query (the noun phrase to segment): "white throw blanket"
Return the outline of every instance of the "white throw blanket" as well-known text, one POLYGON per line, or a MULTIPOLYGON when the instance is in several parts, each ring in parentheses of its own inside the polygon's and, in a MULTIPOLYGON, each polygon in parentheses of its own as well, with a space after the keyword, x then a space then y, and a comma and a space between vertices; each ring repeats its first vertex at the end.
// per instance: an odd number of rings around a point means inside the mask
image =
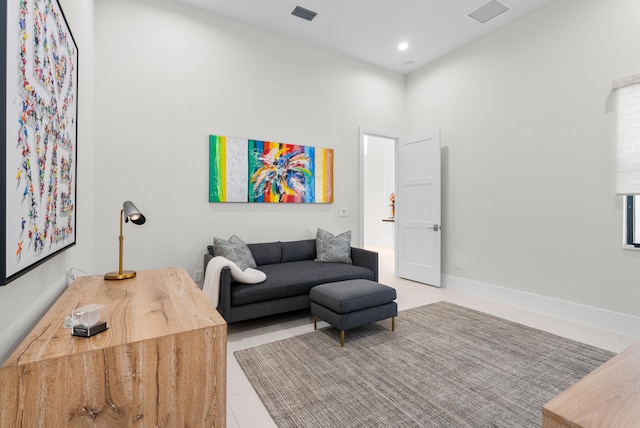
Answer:
POLYGON ((202 290, 214 306, 218 307, 220 284, 220 274, 223 267, 230 267, 232 278, 238 282, 252 284, 260 283, 266 279, 266 274, 256 269, 248 268, 243 271, 233 262, 224 257, 216 256, 211 259, 207 266, 202 290))

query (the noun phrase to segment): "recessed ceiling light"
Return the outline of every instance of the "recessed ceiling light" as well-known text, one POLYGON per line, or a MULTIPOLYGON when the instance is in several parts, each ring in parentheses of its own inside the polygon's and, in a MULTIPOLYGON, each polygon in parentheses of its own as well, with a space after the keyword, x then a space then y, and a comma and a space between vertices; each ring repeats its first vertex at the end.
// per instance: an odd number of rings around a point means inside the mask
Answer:
POLYGON ((407 42, 402 42, 398 45, 398 49, 402 51, 407 50, 409 46, 407 42))

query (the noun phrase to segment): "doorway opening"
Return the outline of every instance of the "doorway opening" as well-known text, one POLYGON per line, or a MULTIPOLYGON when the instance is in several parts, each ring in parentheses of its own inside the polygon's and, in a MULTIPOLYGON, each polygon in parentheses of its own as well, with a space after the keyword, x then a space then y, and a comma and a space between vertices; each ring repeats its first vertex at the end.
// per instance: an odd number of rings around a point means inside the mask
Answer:
POLYGON ((361 184, 360 192, 361 198, 360 209, 361 247, 378 252, 379 256, 379 277, 396 277, 396 234, 395 211, 396 176, 396 148, 398 140, 398 136, 386 132, 361 130, 361 184))

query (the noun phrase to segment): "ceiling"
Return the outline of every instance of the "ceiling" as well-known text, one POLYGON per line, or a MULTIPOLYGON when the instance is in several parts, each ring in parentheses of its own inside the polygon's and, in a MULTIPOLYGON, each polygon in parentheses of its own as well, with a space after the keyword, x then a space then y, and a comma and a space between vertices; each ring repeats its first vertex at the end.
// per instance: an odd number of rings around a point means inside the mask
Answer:
POLYGON ((383 68, 404 74, 412 72, 440 57, 550 2, 552 0, 497 0, 509 9, 483 24, 471 18, 468 14, 487 4, 488 0, 258 0, 177 0, 269 31, 286 35, 383 68), (307 21, 290 14, 297 5, 318 13, 312 21, 307 21), (405 40, 410 46, 404 51, 398 50, 398 45, 405 40))

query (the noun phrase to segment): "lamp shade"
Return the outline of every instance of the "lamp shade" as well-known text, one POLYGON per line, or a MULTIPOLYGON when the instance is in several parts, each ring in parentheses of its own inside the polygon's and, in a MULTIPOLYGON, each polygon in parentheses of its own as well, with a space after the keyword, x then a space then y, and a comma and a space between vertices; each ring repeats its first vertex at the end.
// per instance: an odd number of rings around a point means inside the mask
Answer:
POLYGON ((616 89, 617 102, 617 119, 616 192, 619 195, 636 195, 640 194, 640 81, 620 87, 616 89))
POLYGON ((125 222, 131 221, 133 223, 137 225, 141 225, 145 223, 146 219, 145 217, 131 201, 125 201, 123 204, 123 214, 125 218, 125 222))

